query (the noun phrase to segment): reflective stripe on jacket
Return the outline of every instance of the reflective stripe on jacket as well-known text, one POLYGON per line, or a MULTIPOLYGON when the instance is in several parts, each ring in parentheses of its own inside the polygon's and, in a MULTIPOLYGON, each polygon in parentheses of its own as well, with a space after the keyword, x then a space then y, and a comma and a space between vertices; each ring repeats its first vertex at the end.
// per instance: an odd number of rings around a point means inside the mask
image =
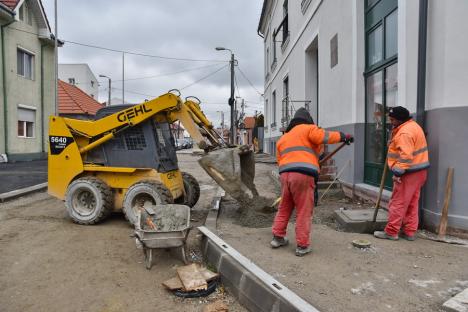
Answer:
POLYGON ((279 167, 279 173, 286 172, 298 172, 310 175, 316 176, 320 173, 319 162, 319 156, 322 151, 322 144, 334 144, 344 140, 344 134, 334 131, 326 131, 312 124, 301 124, 296 126, 282 136, 278 141, 276 145, 277 153, 277 159, 279 167))
POLYGON ((388 153, 388 166, 396 176, 400 176, 407 172, 413 172, 428 168, 430 166, 429 162, 427 142, 422 128, 413 120, 409 120, 392 130, 392 139, 389 146, 388 153))

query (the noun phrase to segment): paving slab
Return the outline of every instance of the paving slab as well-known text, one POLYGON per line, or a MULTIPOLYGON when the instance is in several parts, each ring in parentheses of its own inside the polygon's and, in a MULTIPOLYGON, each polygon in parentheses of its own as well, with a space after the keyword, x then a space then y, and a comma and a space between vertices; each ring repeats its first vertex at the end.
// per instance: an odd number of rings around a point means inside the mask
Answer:
POLYGON ((361 233, 369 233, 375 230, 382 230, 385 226, 388 219, 388 214, 386 210, 380 209, 378 213, 376 222, 372 223, 375 209, 362 209, 350 210, 340 209, 335 211, 335 216, 336 220, 340 225, 341 229, 346 232, 361 233))
POLYGON ((455 296, 448 300, 443 304, 443 308, 445 311, 454 312, 468 312, 468 288, 466 289, 455 296))

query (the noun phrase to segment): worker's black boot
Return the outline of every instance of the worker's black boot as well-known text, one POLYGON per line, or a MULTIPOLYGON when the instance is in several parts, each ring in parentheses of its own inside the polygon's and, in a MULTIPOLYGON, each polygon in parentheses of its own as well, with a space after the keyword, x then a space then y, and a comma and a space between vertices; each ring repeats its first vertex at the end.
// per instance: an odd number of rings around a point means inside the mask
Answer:
POLYGON ((298 246, 297 247, 295 252, 296 256, 301 257, 311 252, 311 248, 310 246, 306 247, 298 246))

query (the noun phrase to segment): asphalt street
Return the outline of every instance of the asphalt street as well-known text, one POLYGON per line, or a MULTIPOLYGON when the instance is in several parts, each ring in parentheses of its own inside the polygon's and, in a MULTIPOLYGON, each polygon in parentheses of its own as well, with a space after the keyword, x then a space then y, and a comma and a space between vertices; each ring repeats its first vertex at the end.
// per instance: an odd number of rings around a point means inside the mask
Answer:
POLYGON ((0 194, 3 193, 47 182, 47 160, 36 160, 32 161, 11 163, 0 163, 0 194))

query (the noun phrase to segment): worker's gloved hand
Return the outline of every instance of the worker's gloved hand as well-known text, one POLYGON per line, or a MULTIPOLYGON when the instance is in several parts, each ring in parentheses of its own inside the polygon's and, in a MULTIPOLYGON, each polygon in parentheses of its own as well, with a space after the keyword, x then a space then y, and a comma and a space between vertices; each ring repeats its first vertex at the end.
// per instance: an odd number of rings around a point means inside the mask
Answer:
POLYGON ((247 145, 243 145, 239 147, 239 154, 246 154, 250 152, 251 151, 249 146, 247 145))
POLYGON ((348 134, 341 133, 342 141, 343 142, 345 142, 348 146, 349 144, 354 142, 354 138, 352 134, 346 133, 348 134))

